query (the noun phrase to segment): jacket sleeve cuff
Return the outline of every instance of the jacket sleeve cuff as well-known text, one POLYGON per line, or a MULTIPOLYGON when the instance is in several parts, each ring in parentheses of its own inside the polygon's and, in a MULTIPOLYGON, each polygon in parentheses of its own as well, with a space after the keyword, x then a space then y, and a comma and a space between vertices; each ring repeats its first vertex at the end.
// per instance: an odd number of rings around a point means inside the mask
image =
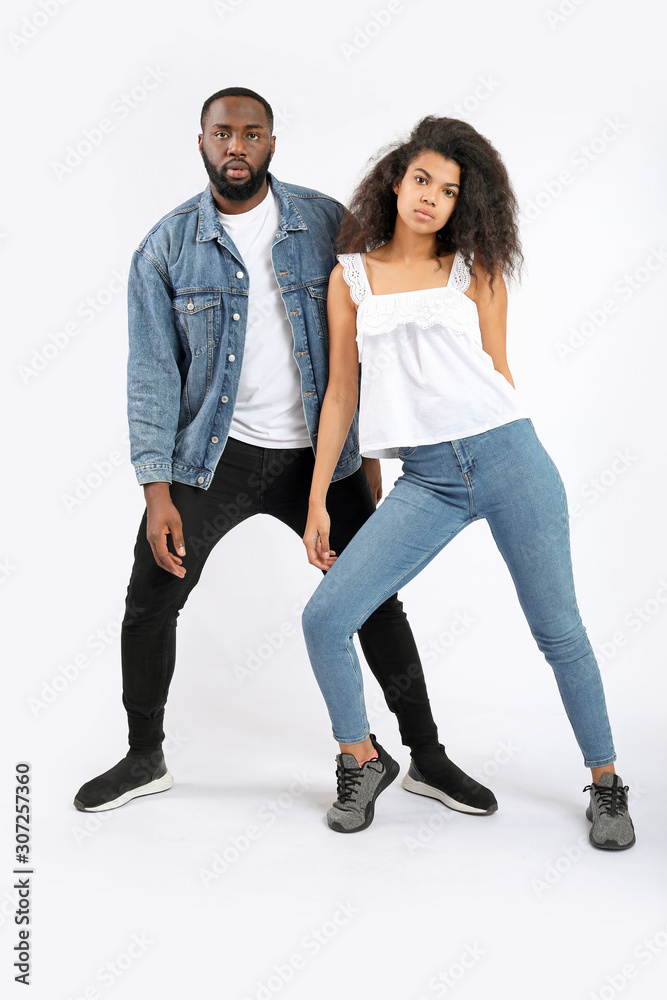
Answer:
POLYGON ((157 482, 161 482, 172 483, 172 463, 150 463, 135 466, 135 471, 139 485, 157 482))

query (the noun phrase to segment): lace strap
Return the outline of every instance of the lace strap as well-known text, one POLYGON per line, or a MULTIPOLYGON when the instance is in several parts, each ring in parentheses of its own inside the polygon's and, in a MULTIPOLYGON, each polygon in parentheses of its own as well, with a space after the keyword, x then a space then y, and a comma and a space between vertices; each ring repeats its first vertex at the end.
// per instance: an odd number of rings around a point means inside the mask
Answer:
POLYGON ((343 278, 350 288, 350 293, 355 304, 359 305, 367 295, 367 284, 360 258, 360 254, 343 254, 337 255, 337 259, 343 265, 343 278))
POLYGON ((464 292, 468 289, 471 279, 469 269, 466 264, 463 255, 457 250, 455 254, 447 286, 451 287, 460 292, 464 292))

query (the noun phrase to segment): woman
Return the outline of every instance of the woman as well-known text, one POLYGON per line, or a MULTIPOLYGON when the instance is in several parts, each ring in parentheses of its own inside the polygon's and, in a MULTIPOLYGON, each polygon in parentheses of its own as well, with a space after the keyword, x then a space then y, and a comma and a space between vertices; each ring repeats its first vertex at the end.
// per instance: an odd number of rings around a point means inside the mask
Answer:
MULTIPOLYGON (((516 202, 504 165, 493 146, 464 121, 429 117, 420 122, 407 140, 385 154, 362 181, 340 233, 341 254, 329 285, 330 377, 323 406, 304 543, 311 563, 328 572, 304 611, 303 626, 311 662, 328 707, 341 753, 337 758, 338 799, 328 813, 329 827, 342 833, 363 829, 372 822, 375 798, 397 776, 398 766, 368 732, 360 670, 352 635, 386 596, 405 586, 467 524, 484 517, 508 567, 533 636, 554 671, 566 711, 592 778, 587 816, 592 822, 590 842, 600 849, 623 850, 636 841, 624 787, 614 768, 615 754, 598 665, 578 611, 572 575, 567 504, 561 477, 541 443, 514 387, 506 356, 506 278, 518 273, 522 260, 516 225, 516 202), (357 406, 361 361, 360 448, 367 457, 401 457, 404 468, 391 493, 338 559, 330 549, 327 487, 357 406)), ((432 795, 414 762, 402 784, 410 791, 432 795)))

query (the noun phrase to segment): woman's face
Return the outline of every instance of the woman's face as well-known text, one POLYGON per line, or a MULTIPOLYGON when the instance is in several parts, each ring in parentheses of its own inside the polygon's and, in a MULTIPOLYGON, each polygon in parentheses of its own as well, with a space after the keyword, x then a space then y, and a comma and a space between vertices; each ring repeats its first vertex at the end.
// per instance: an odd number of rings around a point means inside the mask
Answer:
POLYGON ((434 234, 442 229, 454 211, 460 190, 460 167, 452 161, 435 152, 429 151, 421 154, 410 163, 403 178, 394 184, 394 191, 397 195, 397 212, 402 221, 413 231, 422 234, 434 234))

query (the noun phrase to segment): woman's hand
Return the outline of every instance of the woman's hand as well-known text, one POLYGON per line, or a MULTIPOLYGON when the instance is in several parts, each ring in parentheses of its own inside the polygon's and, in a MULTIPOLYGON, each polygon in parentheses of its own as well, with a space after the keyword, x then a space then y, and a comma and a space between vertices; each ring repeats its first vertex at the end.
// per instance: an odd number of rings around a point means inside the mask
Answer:
POLYGON ((307 552, 309 562, 321 570, 327 571, 337 558, 335 552, 329 549, 329 542, 330 520, 326 507, 323 503, 310 505, 306 528, 303 539, 307 552))

